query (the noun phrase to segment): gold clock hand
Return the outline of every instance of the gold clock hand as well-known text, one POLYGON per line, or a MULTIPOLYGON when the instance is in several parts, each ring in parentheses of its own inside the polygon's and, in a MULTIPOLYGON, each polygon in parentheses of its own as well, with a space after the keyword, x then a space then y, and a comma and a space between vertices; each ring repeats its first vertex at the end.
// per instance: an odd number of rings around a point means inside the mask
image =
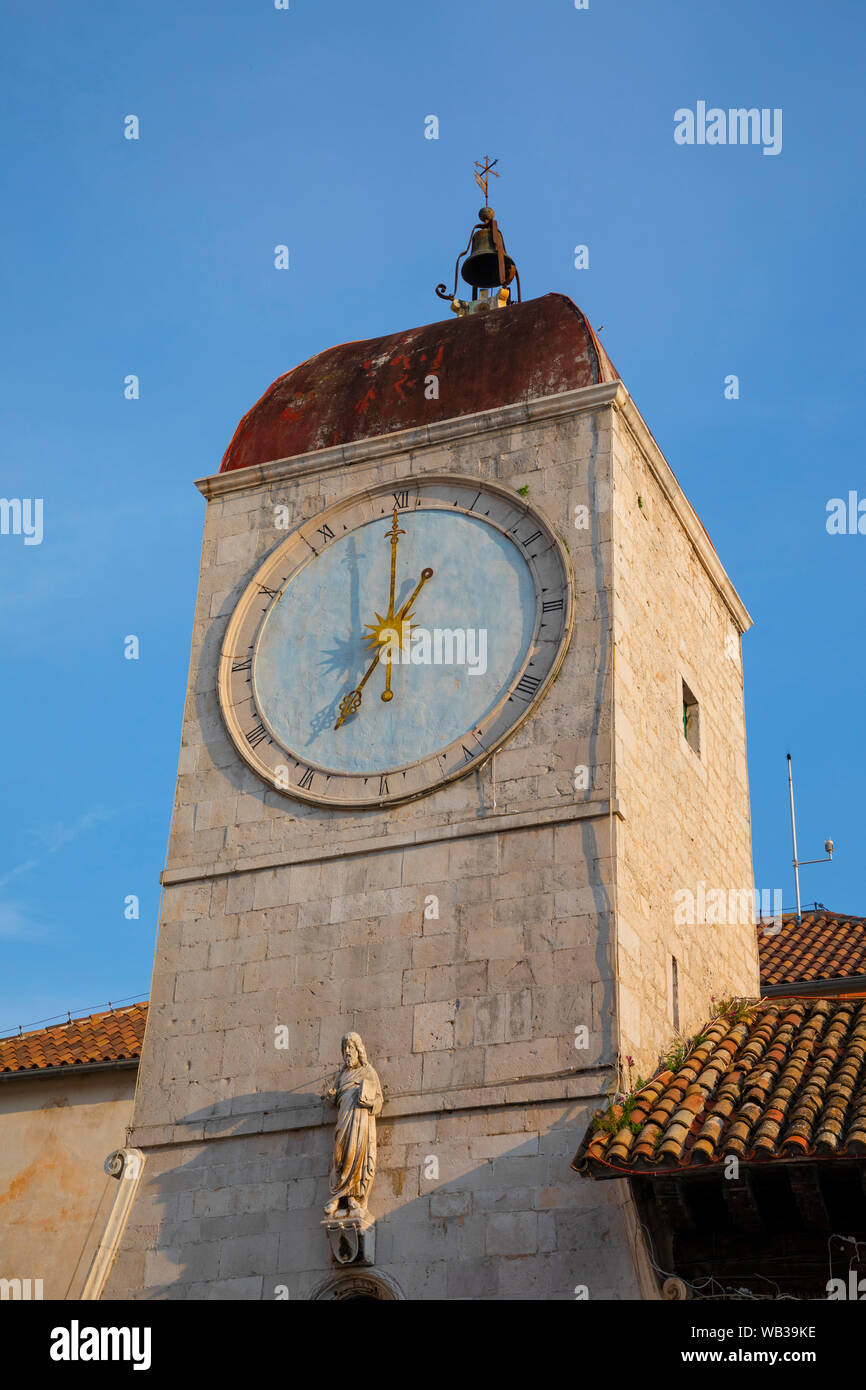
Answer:
MULTIPOLYGON (((348 717, 359 709, 362 701, 361 692, 382 656, 382 650, 386 643, 382 642, 373 661, 358 686, 341 700, 339 707, 340 715, 334 727, 335 731, 341 727, 348 717)), ((424 585, 434 574, 433 569, 428 567, 423 570, 418 584, 410 597, 401 608, 396 616, 391 613, 391 623, 402 624, 411 607, 424 585)), ((386 660, 386 688, 381 697, 386 701, 393 698, 393 693, 390 688, 391 662, 386 660)), ((381 631, 383 624, 374 630, 376 634, 381 631)), ((389 607, 393 609, 393 602, 389 607)))
MULTIPOLYGON (((358 686, 341 700, 339 707, 339 717, 334 729, 338 730, 348 717, 359 709, 362 701, 361 691, 381 658, 381 644, 374 660, 358 686)), ((390 585, 389 602, 386 623, 393 618, 396 577, 396 554, 400 535, 405 534, 398 526, 397 521, 398 512, 396 505, 393 512, 391 529, 385 534, 391 545, 390 585)), ((393 698, 390 692, 390 661, 387 665, 386 681, 387 699, 393 698)))
POLYGON ((385 657, 385 688, 381 694, 381 698, 383 702, 388 702, 393 699, 393 693, 391 689, 391 673, 392 661, 390 656, 385 657))
MULTIPOLYGON (((390 632, 399 631, 401 644, 404 639, 403 624, 415 599, 426 582, 433 574, 433 570, 428 568, 423 570, 421 579, 410 597, 393 620, 394 626, 390 632)), ((385 702, 389 702, 393 697, 391 686, 392 655, 385 656, 386 684, 380 698, 385 702)), ((393 609, 393 597, 392 595, 391 609, 393 609)))
POLYGON ((397 547, 399 542, 399 536, 406 533, 397 526, 397 507, 395 506, 392 519, 392 527, 386 538, 390 541, 391 549, 390 586, 389 604, 387 616, 390 620, 394 615, 394 609, 397 547))
POLYGON ((339 705, 340 715, 337 722, 334 726, 335 730, 339 729, 346 719, 360 707, 362 698, 361 691, 381 658, 381 652, 378 652, 362 679, 358 687, 351 691, 341 700, 339 705))
POLYGON ((421 579, 410 597, 401 609, 396 618, 402 622, 411 606, 426 582, 433 576, 434 572, 432 568, 425 568, 421 574, 421 579))

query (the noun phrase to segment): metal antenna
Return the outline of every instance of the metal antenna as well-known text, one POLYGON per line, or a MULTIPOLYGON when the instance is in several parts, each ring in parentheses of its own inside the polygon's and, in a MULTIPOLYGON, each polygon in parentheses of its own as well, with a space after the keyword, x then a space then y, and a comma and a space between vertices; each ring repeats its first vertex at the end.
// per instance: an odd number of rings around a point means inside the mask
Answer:
POLYGON ((802 865, 828 862, 832 861, 834 845, 831 839, 825 840, 824 848, 827 853, 827 858, 805 861, 800 861, 798 857, 796 833, 794 795, 793 784, 791 755, 787 754, 792 840, 796 899, 797 921, 798 925, 802 922, 799 876, 799 867, 802 865))

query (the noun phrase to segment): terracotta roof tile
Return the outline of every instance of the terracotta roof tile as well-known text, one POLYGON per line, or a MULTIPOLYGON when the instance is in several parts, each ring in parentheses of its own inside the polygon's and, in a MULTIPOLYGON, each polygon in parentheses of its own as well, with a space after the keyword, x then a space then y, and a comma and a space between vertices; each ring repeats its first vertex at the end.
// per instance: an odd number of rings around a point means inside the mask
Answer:
POLYGON ((752 1005, 745 1020, 731 1025, 724 1017, 711 1021, 677 1073, 661 1072, 632 1098, 630 1106, 619 1105, 611 1112, 616 1124, 603 1130, 590 1127, 572 1164, 579 1171, 610 1177, 723 1162, 730 1153, 749 1161, 810 1156, 852 1156, 866 1153, 866 999, 768 999, 752 1005))
POLYGON ((769 935, 764 924, 757 927, 762 989, 833 980, 866 975, 866 918, 835 913, 818 906, 814 911, 802 913, 799 925, 794 913, 783 913, 781 930, 775 935, 769 935))
POLYGON ((135 1059, 140 1056, 148 1007, 146 1001, 10 1037, 0 1039, 0 1073, 55 1069, 88 1063, 112 1062, 135 1059))

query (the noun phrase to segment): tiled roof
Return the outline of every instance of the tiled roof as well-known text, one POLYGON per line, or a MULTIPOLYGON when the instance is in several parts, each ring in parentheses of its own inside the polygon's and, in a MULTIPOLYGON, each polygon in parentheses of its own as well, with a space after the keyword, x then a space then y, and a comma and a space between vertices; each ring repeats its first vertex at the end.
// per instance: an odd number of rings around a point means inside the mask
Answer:
POLYGON ((710 1023, 678 1071, 661 1071, 615 1114, 616 1132, 590 1128, 574 1161, 575 1169, 613 1178, 643 1172, 679 1171, 722 1162, 728 1154, 743 1160, 793 1159, 808 1156, 858 1156, 866 1154, 866 1000, 780 999, 753 1004, 742 1022, 730 1023, 724 1016, 710 1023))
POLYGON ((832 980, 853 976, 866 975, 866 918, 842 915, 820 907, 813 911, 804 912, 799 926, 794 913, 783 913, 781 930, 775 935, 770 935, 762 925, 757 926, 762 988, 832 980))
POLYGON ((147 1013, 147 1002, 142 1002, 11 1037, 0 1039, 0 1074, 4 1073, 61 1068, 88 1063, 109 1063, 138 1058, 140 1054, 147 1013))

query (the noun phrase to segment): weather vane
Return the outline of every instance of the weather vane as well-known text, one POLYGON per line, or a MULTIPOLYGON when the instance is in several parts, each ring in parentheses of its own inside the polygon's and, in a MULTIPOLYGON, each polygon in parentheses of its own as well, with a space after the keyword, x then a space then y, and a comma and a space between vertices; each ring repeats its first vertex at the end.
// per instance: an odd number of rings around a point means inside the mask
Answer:
POLYGON ((444 283, 437 285, 435 291, 438 297, 450 301, 452 310, 460 316, 478 310, 507 307, 512 297, 508 287, 512 280, 516 280, 518 303, 521 299, 520 282, 514 262, 506 253, 503 237, 497 224, 495 214, 488 201, 489 176, 500 177, 494 167, 499 162, 486 156, 484 161, 474 161, 474 178, 484 196, 484 205, 478 212, 479 221, 472 229, 469 246, 458 256, 455 266, 453 289, 449 290, 444 283), (458 274, 473 289, 471 304, 457 297, 458 274), (491 297, 490 290, 497 291, 491 297))
POLYGON ((489 156, 485 156, 484 165, 479 161, 474 161, 476 171, 474 175, 476 181, 483 193, 486 205, 488 201, 488 188, 489 176, 492 172, 494 177, 500 176, 494 170, 494 166, 498 163, 498 159, 490 162, 489 156))

